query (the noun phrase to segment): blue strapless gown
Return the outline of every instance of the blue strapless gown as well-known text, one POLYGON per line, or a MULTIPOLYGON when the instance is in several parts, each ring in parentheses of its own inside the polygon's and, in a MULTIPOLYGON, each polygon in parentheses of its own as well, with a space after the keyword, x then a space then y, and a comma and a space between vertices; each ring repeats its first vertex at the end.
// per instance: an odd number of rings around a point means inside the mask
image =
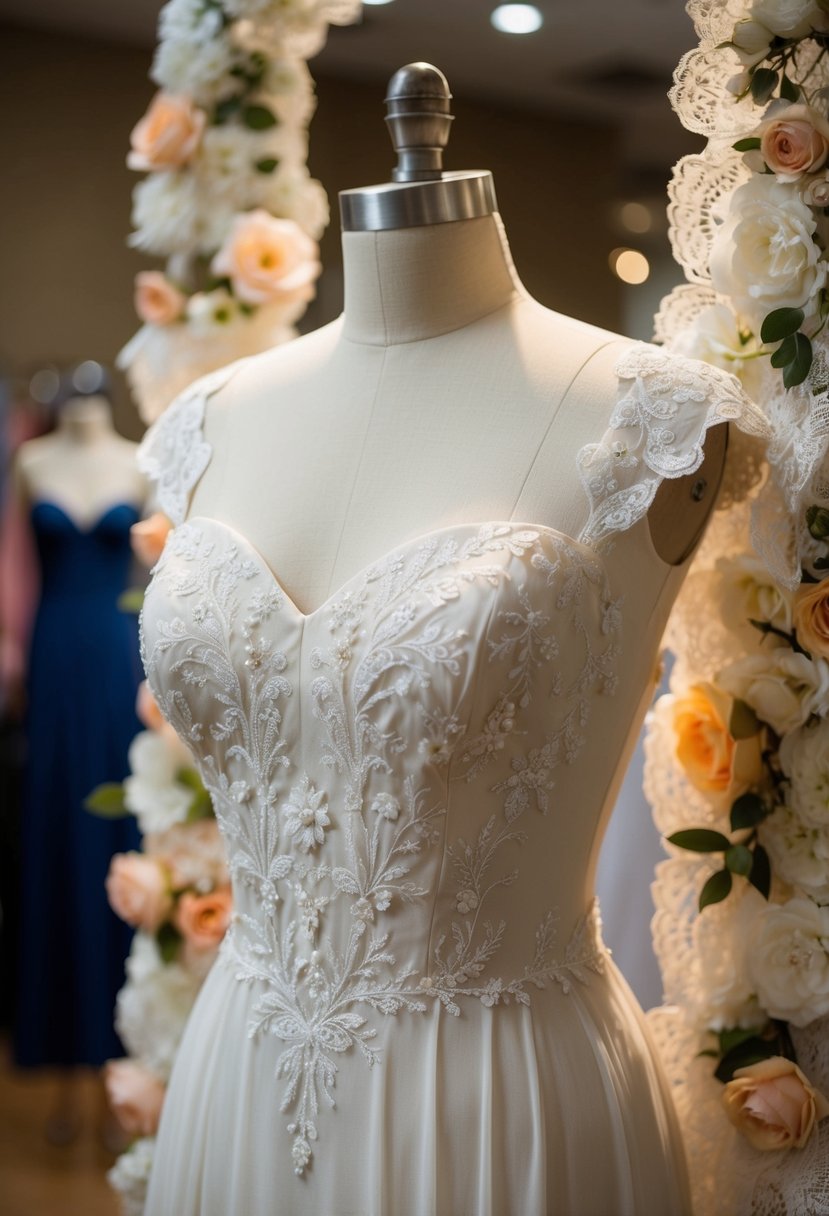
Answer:
POLYGON ((80 529, 58 505, 41 501, 33 507, 32 520, 41 564, 42 590, 33 633, 29 673, 28 737, 29 757, 22 826, 22 930, 15 1051, 19 1065, 97 1065, 124 1052, 112 1026, 115 997, 124 980, 124 963, 132 933, 110 910, 103 885, 112 854, 139 846, 135 819, 103 820, 84 810, 83 800, 98 783, 120 781, 127 773, 127 746, 140 727, 134 708, 140 673, 136 618, 117 609, 117 599, 126 586, 131 562, 129 528, 140 518, 134 506, 124 503, 111 506, 90 529, 80 529))

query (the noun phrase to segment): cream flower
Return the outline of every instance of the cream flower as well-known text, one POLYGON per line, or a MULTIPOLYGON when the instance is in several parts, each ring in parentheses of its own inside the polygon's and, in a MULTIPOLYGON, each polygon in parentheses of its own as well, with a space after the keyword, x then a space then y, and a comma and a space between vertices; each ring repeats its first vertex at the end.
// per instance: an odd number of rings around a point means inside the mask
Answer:
POLYGON ((207 120, 205 112, 194 105, 189 97, 171 94, 161 91, 154 98, 146 114, 134 127, 131 134, 131 150, 127 158, 128 167, 141 172, 181 167, 191 159, 201 139, 207 120))
MULTIPOLYGON (((766 622, 785 632, 792 630, 792 593, 778 584, 770 574, 765 564, 749 553, 731 557, 722 557, 716 562, 720 608, 725 625, 733 631, 744 630, 750 620, 766 622)), ((764 646, 773 645, 776 639, 770 634, 763 642, 764 646)), ((748 624, 754 638, 759 642, 761 636, 748 624)), ((780 638, 781 645, 787 644, 780 638)))
POLYGON ((816 828, 808 825, 789 807, 778 807, 760 827, 760 839, 770 855, 774 874, 801 893, 821 902, 829 902, 829 834, 826 828, 816 828))
POLYGON ((756 133, 761 140, 760 153, 766 165, 777 176, 779 181, 794 181, 803 174, 815 172, 824 165, 829 155, 829 124, 818 112, 808 105, 793 104, 774 114, 761 123, 756 133))
POLYGON ((225 288, 218 288, 210 292, 196 292, 189 298, 187 308, 187 320, 194 334, 201 337, 209 337, 218 331, 224 330, 239 317, 238 303, 225 288))
POLYGON ((331 824, 327 811, 325 791, 316 791, 306 774, 297 785, 293 788, 285 805, 285 826, 299 848, 307 853, 322 844, 325 837, 325 831, 331 824))
POLYGON ((110 905, 117 915, 128 924, 149 933, 156 932, 171 911, 172 901, 167 874, 164 869, 156 860, 134 852, 124 854, 116 854, 112 859, 105 884, 110 905))
POLYGON ((758 331, 766 313, 781 307, 803 307, 807 312, 814 311, 815 297, 826 282, 826 267, 814 238, 817 224, 814 214, 796 190, 769 175, 757 174, 731 194, 728 217, 718 230, 712 243, 710 269, 713 285, 720 294, 731 298, 738 312, 758 331))
POLYGON ((319 239, 328 224, 330 212, 327 194, 319 181, 310 177, 306 168, 280 168, 273 174, 268 176, 262 199, 262 205, 279 216, 293 220, 312 238, 319 239))
POLYGON ((123 1130, 131 1136, 152 1136, 156 1133, 166 1090, 164 1083, 151 1072, 136 1061, 129 1059, 109 1060, 105 1067, 104 1082, 109 1104, 123 1130))
POLYGON ((707 306, 698 313, 692 324, 683 328, 672 347, 673 352, 689 358, 700 359, 738 376, 746 392, 754 399, 759 398, 763 360, 751 356, 758 349, 756 341, 744 342, 738 322, 732 310, 724 302, 707 306))
POLYGON ((147 731, 137 734, 130 745, 129 758, 131 773, 124 782, 124 800, 127 808, 137 816, 142 833, 163 831, 184 820, 192 801, 192 790, 177 781, 175 777, 181 768, 192 765, 192 758, 183 744, 164 733, 147 731))
POLYGON ((805 1075, 793 1061, 780 1057, 772 1057, 736 1071, 733 1080, 727 1083, 722 1099, 728 1117, 754 1148, 763 1151, 772 1151, 794 1147, 801 1148, 806 1144, 817 1122, 829 1115, 829 1101, 812 1086, 805 1075))
POLYGON ((201 232, 201 205, 195 176, 189 172, 163 171, 152 174, 137 184, 133 192, 132 222, 135 230, 129 238, 129 244, 146 252, 165 256, 177 252, 186 252, 197 247, 201 232))
POLYGON ((136 275, 135 284, 134 303, 137 314, 145 324, 166 325, 179 319, 184 311, 187 298, 160 271, 143 271, 136 275))
POLYGON ((829 206, 829 177, 824 173, 811 178, 804 178, 801 183, 804 201, 810 206, 822 208, 829 206))
POLYGON ((822 15, 814 0, 752 0, 749 12, 750 18, 770 30, 773 34, 789 38, 803 37, 815 26, 821 28, 825 24, 822 15))
POLYGON ((783 770, 790 782, 789 801, 792 809, 806 825, 829 832, 829 718, 801 727, 783 739, 780 749, 780 760, 783 770))
POLYGON ((718 677, 718 684, 735 697, 748 703, 760 719, 772 727, 779 735, 783 735, 803 725, 813 712, 825 709, 829 695, 829 664, 821 658, 813 661, 804 656, 782 647, 763 651, 739 660, 722 671, 718 677))
POLYGON ((797 897, 782 905, 768 904, 757 916, 749 954, 749 967, 759 1001, 769 1015, 802 1026, 829 1012, 829 907, 819 907, 809 899, 797 897))
POLYGON ((143 843, 146 853, 161 860, 170 874, 171 884, 176 888, 192 887, 199 893, 205 894, 229 882, 224 843, 216 820, 210 816, 191 823, 178 824, 164 832, 147 834, 143 843))
POLYGON ((761 22, 749 18, 737 22, 734 28, 732 36, 732 44, 741 62, 748 68, 760 62, 767 54, 774 36, 771 30, 761 22))
POLYGON ((749 1028, 763 1019, 754 992, 754 985, 749 969, 748 945, 753 925, 766 906, 766 902, 756 889, 747 884, 741 884, 727 900, 707 907, 692 923, 694 980, 688 987, 687 994, 670 993, 668 998, 689 1006, 694 1022, 702 1028, 718 1031, 734 1026, 749 1028))
POLYGON ((798 642, 814 656, 829 658, 829 579, 824 579, 819 582, 811 584, 802 584, 797 590, 794 607, 794 624, 797 632, 798 642))
POLYGON ((689 781, 704 794, 724 800, 724 809, 728 809, 734 799, 762 780, 763 774, 761 736, 757 734, 745 739, 735 740, 729 732, 729 723, 733 704, 731 698, 714 684, 702 683, 690 688, 671 702, 673 726, 676 742, 676 755, 689 781))
POLYGON ((137 1058, 163 1081, 168 1079, 184 1028, 203 978, 203 971, 190 971, 177 962, 161 964, 154 942, 139 932, 135 936, 127 965, 128 981, 118 994, 116 1005, 116 1030, 129 1053, 137 1058), (152 967, 151 958, 157 961, 152 967))
POLYGON ((308 300, 312 293, 312 284, 320 272, 317 246, 294 221, 275 218, 262 209, 240 215, 235 220, 224 244, 213 260, 211 267, 215 274, 229 277, 236 297, 249 304, 256 305, 299 293, 308 300))

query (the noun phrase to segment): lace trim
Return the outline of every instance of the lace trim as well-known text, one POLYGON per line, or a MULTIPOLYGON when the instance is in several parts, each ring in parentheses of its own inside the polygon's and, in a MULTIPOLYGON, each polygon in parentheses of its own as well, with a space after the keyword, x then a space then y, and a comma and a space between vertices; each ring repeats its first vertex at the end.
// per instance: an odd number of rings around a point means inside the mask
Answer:
POLYGON ((157 485, 156 497, 159 508, 177 525, 184 521, 191 493, 208 466, 213 450, 204 438, 202 431, 207 400, 226 385, 246 360, 239 360, 199 379, 178 396, 146 433, 139 447, 137 461, 140 471, 157 485))
POLYGON ((583 543, 597 546, 613 533, 627 530, 647 513, 662 479, 679 477, 695 472, 703 462, 705 433, 712 426, 732 420, 751 433, 761 432, 763 421, 759 411, 749 400, 735 377, 709 365, 638 345, 627 352, 615 369, 623 388, 602 441, 585 447, 578 455, 579 473, 590 503, 590 516, 579 538, 583 543))

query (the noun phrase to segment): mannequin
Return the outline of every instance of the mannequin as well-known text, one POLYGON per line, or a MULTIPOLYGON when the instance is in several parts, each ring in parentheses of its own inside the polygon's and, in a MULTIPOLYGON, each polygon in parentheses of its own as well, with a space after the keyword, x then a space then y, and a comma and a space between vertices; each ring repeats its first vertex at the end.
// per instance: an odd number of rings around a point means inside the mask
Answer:
MULTIPOLYGON (((148 489, 135 464, 135 446, 115 432, 101 367, 89 362, 67 377, 54 431, 20 446, 14 470, 19 496, 31 521, 40 559, 41 593, 31 643, 25 702, 28 764, 23 793, 21 946, 14 1053, 19 1066, 57 1068, 58 1083, 44 1133, 54 1143, 69 1143, 80 1131, 79 1066, 97 1066, 123 1051, 112 1027, 113 1008, 131 935, 108 907, 103 885, 112 854, 139 845, 133 819, 99 820, 84 808, 84 798, 100 783, 120 780, 127 774, 127 749, 139 726, 134 709, 140 669, 135 618, 118 610, 118 597, 126 587, 131 561, 129 529, 139 518, 148 489)), ((105 1146, 113 1150, 121 1141, 100 1087, 99 1131, 105 1146)))
MULTIPOLYGON (((661 418, 672 405, 684 440, 655 428, 679 468, 737 391, 728 378, 645 349, 647 367, 635 371, 626 339, 550 312, 528 297, 515 275, 487 173, 443 174, 437 164, 450 121, 446 81, 429 65, 410 65, 391 82, 390 125, 402 158, 393 183, 341 195, 346 294, 344 316, 317 332, 230 369, 174 405, 149 434, 141 460, 159 481, 177 525, 144 603, 147 676, 161 707, 197 755, 228 841, 238 914, 187 1028, 165 1101, 147 1205, 148 1216, 209 1216, 233 1209, 264 1216, 277 1198, 291 1214, 477 1216, 484 1211, 583 1216, 686 1216, 689 1209, 678 1132, 640 1013, 615 967, 581 951, 599 841, 653 688, 656 646, 691 552, 716 496, 727 441, 723 425, 709 431, 704 464, 691 476, 664 479, 647 512, 609 526, 614 545, 595 552, 602 506, 618 506, 605 474, 593 513, 579 474, 579 450, 600 444, 585 481, 595 481, 622 378, 661 418), (554 900, 563 957, 581 959, 579 977, 503 1003, 531 940, 546 950, 535 907, 554 900), (446 807, 447 822, 405 850, 420 886, 367 899, 383 832, 401 842, 420 812, 404 797, 422 786, 422 807, 446 807), (393 1000, 344 996, 370 939, 394 956, 366 970, 371 990, 394 964, 411 967, 411 993, 431 994, 409 1018, 393 1000), (371 1068, 326 1019, 331 1008, 375 1038, 380 1063, 371 1068), (574 669, 532 693, 515 682, 529 665, 560 662, 574 669), (309 950, 306 875, 319 895, 309 950), (313 1088, 323 1074, 336 1086, 336 1110, 313 1088), (501 845, 515 867, 505 875, 489 859, 501 845)), ((623 445, 609 453, 639 478, 654 466, 623 445)))

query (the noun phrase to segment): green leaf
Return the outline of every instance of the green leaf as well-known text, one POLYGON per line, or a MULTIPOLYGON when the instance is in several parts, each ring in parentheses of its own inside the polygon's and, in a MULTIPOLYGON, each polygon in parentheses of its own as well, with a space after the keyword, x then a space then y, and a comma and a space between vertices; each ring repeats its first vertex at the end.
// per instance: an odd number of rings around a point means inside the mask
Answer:
POLYGON ((750 874, 753 863, 753 855, 750 849, 744 845, 738 844, 730 847, 725 853, 724 859, 726 867, 731 873, 746 877, 750 874))
POLYGON ((182 941, 182 936, 171 923, 165 922, 156 933, 156 940, 162 960, 166 965, 175 961, 182 941))
POLYGON ((88 795, 83 804, 86 810, 102 818, 113 819, 126 817, 130 813, 124 802, 124 795, 122 783, 106 783, 98 786, 88 795))
POLYGON ((699 896, 698 906, 701 913, 707 906, 723 901, 728 895, 732 888, 732 880, 731 873, 725 869, 712 874, 704 885, 699 896))
POLYGON ((804 320, 805 315, 803 310, 799 308, 784 307, 774 310, 768 314, 762 322, 760 335, 763 343, 770 343, 779 341, 794 334, 798 331, 804 320))
POLYGON ((750 86, 752 97, 756 104, 761 105, 769 100, 778 84, 778 72, 765 68, 757 68, 753 73, 750 86))
POLYGON ((242 98, 238 95, 234 95, 219 102, 216 106, 213 113, 213 125, 222 125, 241 110, 242 98))
POLYGON ((784 386, 788 389, 799 385, 807 378, 813 362, 813 351, 811 342, 805 334, 797 333, 793 336, 796 347, 796 353, 794 358, 784 370, 784 386))
POLYGON ((750 137, 739 140, 732 145, 733 149, 739 152, 745 152, 761 148, 761 141, 759 137, 750 137))
POLYGON ((788 76, 784 71, 781 80, 780 93, 780 97, 785 100, 793 102, 797 102, 800 96, 800 92, 797 86, 788 76))
POLYGON ((273 157, 268 157, 255 162, 255 167, 257 171, 263 174, 270 174, 274 172, 279 162, 277 158, 273 157))
POLYGON ((242 118, 248 128, 255 131, 261 131, 269 129, 277 124, 276 115, 267 107, 260 104, 244 106, 242 118))
POLYGON ((181 768, 176 775, 177 781, 193 791, 192 799, 186 817, 186 822, 190 823, 213 816, 213 810, 210 798, 199 775, 194 768, 181 768))
POLYGON ((731 841, 723 834, 713 830, 700 828, 681 830, 667 837, 668 841, 677 847, 692 851, 704 853, 724 851, 731 847, 731 841))
POLYGON ((771 869, 768 855, 763 845, 757 844, 754 849, 753 865, 749 877, 749 881, 760 893, 764 898, 768 899, 771 885, 771 869))
POLYGON ((763 801, 757 794, 747 793, 738 797, 732 805, 730 815, 730 824, 732 831, 753 828, 767 817, 768 812, 763 801))
POLYGON ((117 601, 117 607, 121 612, 133 614, 138 614, 142 608, 145 594, 143 589, 139 588, 130 588, 121 593, 117 601))
POLYGON ((747 1039, 739 1043, 731 1050, 724 1055, 714 1074, 721 1082, 726 1083, 732 1079, 737 1070, 770 1058, 777 1054, 777 1045, 774 1039, 767 1040, 753 1035, 747 1039))
POLYGON ((822 541, 829 539, 829 509, 815 504, 809 507, 806 512, 806 521, 809 532, 812 537, 817 540, 822 541))
POLYGON ((777 369, 785 368, 795 358, 796 352, 796 347, 793 335, 789 335, 781 343, 773 353, 770 358, 771 366, 777 369))
POLYGON ((819 557, 813 561, 812 566, 817 570, 829 570, 829 557, 819 557))
POLYGON ((750 738, 759 733, 761 725, 753 709, 744 700, 736 699, 733 703, 729 724, 729 732, 735 740, 750 738))
POLYGON ((727 1028, 719 1032, 718 1036, 721 1056, 725 1056, 738 1047, 752 1039, 761 1037, 758 1028, 736 1028, 727 1028))

